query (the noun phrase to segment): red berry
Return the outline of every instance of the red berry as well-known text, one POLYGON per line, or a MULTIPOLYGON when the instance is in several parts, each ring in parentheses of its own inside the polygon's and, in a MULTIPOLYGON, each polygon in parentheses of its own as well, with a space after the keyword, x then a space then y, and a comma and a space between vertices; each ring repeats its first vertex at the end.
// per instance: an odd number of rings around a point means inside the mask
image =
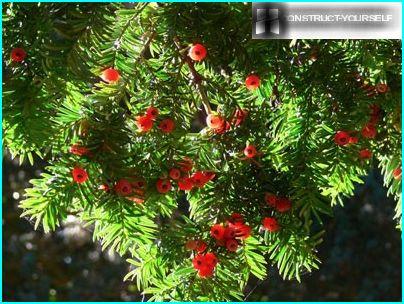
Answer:
POLYGON ((231 126, 229 122, 225 121, 223 121, 223 123, 221 127, 213 130, 217 134, 223 134, 228 131, 230 130, 231 126))
POLYGON ((287 198, 279 198, 276 205, 276 210, 279 212, 283 213, 289 211, 291 208, 291 201, 287 198))
POLYGON ((213 129, 218 129, 222 128, 223 125, 225 121, 224 120, 221 116, 216 115, 212 114, 209 114, 206 119, 207 126, 213 129))
POLYGON ((194 44, 190 49, 188 54, 191 59, 197 61, 201 61, 206 57, 207 53, 207 51, 205 47, 201 44, 194 44))
POLYGON ((214 269, 218 262, 218 261, 214 253, 206 253, 205 255, 199 254, 198 254, 194 257, 192 261, 194 268, 198 270, 198 273, 200 277, 209 277, 213 275, 213 273, 214 269))
POLYGON ((78 144, 74 144, 69 148, 69 152, 75 155, 81 156, 85 155, 89 155, 90 154, 89 150, 85 147, 81 146, 78 144))
POLYGON ((119 179, 121 180, 118 180, 114 187, 114 189, 117 194, 121 196, 127 196, 131 194, 132 192, 132 186, 130 182, 128 180, 124 179, 119 179))
POLYGON ((207 246, 206 242, 199 240, 198 239, 195 250, 199 253, 200 253, 206 250, 207 246))
POLYGON ((141 189, 145 187, 146 183, 144 179, 141 178, 131 183, 132 187, 136 188, 137 189, 141 189))
POLYGON ((225 228, 224 237, 226 239, 232 239, 236 237, 236 230, 232 227, 234 226, 229 226, 225 228))
POLYGON ((103 184, 99 186, 98 189, 106 192, 109 192, 110 188, 108 184, 103 184))
POLYGON ((203 175, 204 174, 206 179, 208 180, 206 181, 210 181, 214 179, 216 175, 214 172, 210 171, 203 171, 203 175))
POLYGON ((278 197, 276 195, 269 193, 265 193, 265 201, 269 206, 274 208, 275 207, 276 207, 278 201, 278 197))
POLYGON ((236 224, 237 229, 236 232, 236 236, 239 238, 243 239, 247 239, 251 234, 251 227, 245 224, 236 224))
POLYGON ((172 168, 171 170, 170 168, 169 174, 170 178, 174 180, 178 180, 181 176, 181 172, 180 170, 176 168, 172 168))
POLYGON ((381 84, 377 84, 376 89, 379 93, 386 93, 388 89, 388 86, 386 84, 380 83, 381 84))
POLYGON ((88 178, 88 173, 83 168, 79 167, 75 167, 71 172, 71 173, 73 177, 74 182, 79 183, 84 183, 88 178))
POLYGON ((207 277, 211 277, 213 274, 214 268, 206 265, 205 267, 205 265, 201 267, 198 272, 199 276, 203 278, 207 277))
POLYGON ((192 178, 188 177, 187 177, 178 181, 178 185, 180 190, 188 191, 192 190, 192 189, 194 186, 192 178))
POLYGON ((237 241, 234 239, 230 239, 226 241, 226 246, 227 250, 232 251, 230 252, 234 252, 237 251, 238 245, 239 245, 237 241))
POLYGON ((199 270, 203 266, 205 262, 205 258, 204 255, 198 254, 193 258, 192 262, 194 267, 194 268, 199 270))
POLYGON ((243 109, 237 109, 234 114, 232 122, 235 125, 233 126, 238 126, 244 121, 248 114, 248 111, 247 111, 243 109))
POLYGON ((252 145, 249 145, 245 147, 244 151, 244 155, 248 158, 252 158, 256 156, 257 152, 256 147, 252 145))
POLYGON ((224 227, 220 224, 216 224, 212 226, 210 232, 211 236, 218 240, 220 240, 224 239, 225 231, 225 227, 224 227))
POLYGON ((146 116, 153 120, 156 119, 159 113, 159 110, 156 108, 152 106, 150 106, 146 111, 146 116))
POLYGON ((186 249, 189 250, 195 250, 197 246, 197 241, 193 240, 188 240, 185 245, 186 249))
POLYGON ((275 232, 279 230, 280 228, 277 220, 275 219, 277 218, 269 217, 265 217, 262 222, 263 225, 265 229, 271 232, 275 232))
POLYGON ((204 255, 206 265, 210 266, 211 267, 215 267, 217 265, 218 261, 218 260, 215 254, 210 252, 208 253, 206 253, 205 256, 204 255))
POLYGON ((229 223, 229 227, 231 227, 233 228, 235 232, 236 238, 246 239, 247 238, 251 235, 251 227, 243 223, 237 223, 237 222, 233 224, 231 223, 229 223))
POLYGON ((234 224, 237 223, 245 224, 244 223, 244 218, 241 214, 237 213, 233 213, 230 217, 229 221, 234 224))
POLYGON ((174 130, 175 126, 175 124, 173 120, 171 119, 165 119, 161 121, 158 127, 163 133, 170 133, 174 130))
POLYGON ((136 118, 136 122, 135 122, 140 132, 147 132, 151 130, 153 126, 153 121, 149 116, 145 115, 143 116, 137 116, 136 118))
POLYGON ((364 150, 359 151, 359 157, 362 159, 368 159, 372 157, 372 153, 371 151, 367 149, 362 149, 364 150))
POLYGON ((402 171, 401 167, 397 168, 393 170, 393 175, 394 179, 399 180, 400 180, 402 175, 402 171))
POLYGON ((159 179, 156 184, 157 190, 160 193, 164 194, 170 191, 171 189, 171 184, 169 180, 167 179, 159 179))
POLYGON ((14 62, 21 62, 25 59, 27 55, 24 49, 20 48, 13 48, 11 52, 11 60, 14 62))
POLYGON ((206 176, 202 171, 197 171, 191 176, 194 187, 195 186, 199 188, 201 188, 209 181, 206 176))
POLYGON ((350 136, 348 132, 343 131, 339 131, 335 134, 334 139, 335 143, 338 145, 343 146, 349 143, 350 136))
POLYGON ((257 75, 252 74, 247 77, 245 81, 245 84, 248 90, 252 90, 257 89, 260 85, 260 77, 257 75))
POLYGON ((358 137, 353 137, 355 136, 349 138, 349 144, 354 144, 358 143, 358 139, 359 141, 358 137))
POLYGON ((375 138, 377 131, 374 125, 369 123, 363 127, 361 132, 363 137, 368 138, 375 138))
POLYGON ((104 70, 101 75, 102 80, 109 83, 113 83, 118 81, 120 77, 120 75, 118 71, 112 68, 108 68, 104 70))

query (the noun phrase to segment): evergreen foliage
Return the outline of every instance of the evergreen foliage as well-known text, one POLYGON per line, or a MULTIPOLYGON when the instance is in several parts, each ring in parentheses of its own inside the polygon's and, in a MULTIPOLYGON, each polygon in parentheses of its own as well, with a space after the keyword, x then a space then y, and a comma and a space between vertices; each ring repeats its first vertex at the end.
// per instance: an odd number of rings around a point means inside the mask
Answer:
POLYGON ((401 227, 401 177, 394 173, 401 165, 401 42, 394 40, 251 40, 251 4, 235 3, 184 4, 164 3, 109 4, 91 3, 8 3, 3 6, 3 144, 16 156, 33 162, 35 154, 49 160, 49 166, 40 179, 33 180, 21 205, 23 214, 47 231, 56 229, 68 214, 75 214, 88 224, 94 224, 94 240, 128 258, 133 270, 126 276, 154 300, 218 301, 243 299, 243 289, 251 275, 264 279, 270 266, 277 267, 283 278, 300 280, 304 274, 318 268, 320 263, 315 251, 323 236, 322 222, 332 215, 332 206, 343 204, 344 197, 350 196, 375 162, 381 167, 389 193, 397 199, 395 221, 401 227), (189 164, 189 158, 193 163, 192 172, 211 172, 216 176, 203 186, 187 191, 177 191, 177 183, 171 180, 172 189, 164 195, 155 187, 159 179, 167 179, 170 169, 189 164), (213 224, 226 222, 233 213, 240 213, 252 231, 250 237, 238 239, 239 247, 234 253, 219 245, 209 233, 213 224), (203 240, 219 260, 212 277, 201 278, 191 262, 197 252, 188 250, 185 245, 190 240, 203 240), (159 113, 151 132, 138 132, 136 117, 144 114, 150 105, 157 108, 159 113), (218 114, 232 124, 230 129, 219 132, 207 127, 197 127, 207 114, 218 114), (268 205, 265 199, 266 193, 289 198, 293 207, 287 212, 280 212, 268 205), (141 180, 147 186, 128 196, 119 192, 117 186, 123 178, 134 185, 141 180), (198 63, 188 56, 189 47, 198 42, 207 48, 207 57, 198 63), (334 137, 340 130, 360 139, 357 143, 337 145, 334 137), (121 76, 117 82, 109 83, 99 78, 106 68, 115 68, 121 76), (271 233, 262 227, 263 217, 275 217, 281 228, 271 233), (261 83, 257 90, 247 90, 244 81, 249 74, 259 75, 261 83), (73 182, 72 168, 84 168, 89 178, 84 183, 73 182), (17 47, 24 49, 28 54, 21 63, 10 59, 10 53, 17 47), (174 132, 164 133, 157 126, 167 117, 175 122, 174 132), (361 131, 373 118, 378 134, 367 139, 361 131), (259 151, 254 158, 244 157, 243 150, 250 143, 259 151), (234 124, 234 116, 242 108, 249 113, 239 125, 234 124), (369 160, 359 156, 362 149, 370 149, 372 156, 369 160), (87 153, 71 153, 75 144, 87 149, 87 153), (108 185, 109 191, 100 190, 99 185, 108 185))

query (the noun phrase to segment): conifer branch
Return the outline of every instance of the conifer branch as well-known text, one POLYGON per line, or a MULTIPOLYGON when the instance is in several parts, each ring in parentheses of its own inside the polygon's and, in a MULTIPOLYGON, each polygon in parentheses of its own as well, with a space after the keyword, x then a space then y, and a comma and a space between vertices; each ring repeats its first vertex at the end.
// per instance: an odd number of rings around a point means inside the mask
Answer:
POLYGON ((192 79, 200 95, 202 102, 202 103, 207 114, 210 114, 212 111, 209 100, 206 94, 205 88, 202 86, 202 82, 203 78, 196 70, 192 61, 189 57, 181 53, 181 46, 178 37, 174 37, 174 42, 179 52, 181 58, 183 62, 185 62, 188 66, 190 70, 191 76, 192 74, 192 79))
POLYGON ((268 264, 276 267, 283 279, 303 279, 303 275, 318 268, 320 263, 316 248, 323 238, 322 222, 332 214, 332 206, 343 201, 343 196, 352 196, 355 186, 372 167, 372 160, 378 160, 388 192, 397 200, 395 219, 401 227, 401 131, 399 127, 401 103, 401 43, 393 40, 327 41, 305 40, 294 46, 285 41, 249 43, 251 30, 246 22, 245 5, 238 3, 194 4, 161 4, 158 9, 145 9, 149 4, 46 4, 16 3, 6 4, 3 37, 3 57, 5 76, 3 87, 3 131, 5 147, 23 161, 51 151, 53 161, 41 178, 32 181, 20 206, 24 215, 47 230, 54 230, 70 214, 74 214, 88 225, 92 224, 94 237, 104 247, 128 256, 133 268, 125 277, 136 282, 143 295, 150 294, 150 300, 201 301, 240 301, 247 299, 254 289, 244 297, 242 288, 251 274, 265 281, 268 264), (199 125, 202 114, 211 114, 213 105, 217 106, 217 115, 211 115, 204 126, 199 125), (222 69, 231 68, 231 77, 223 77, 222 69), (275 97, 280 102, 274 107, 267 106, 275 97), (314 49, 317 60, 307 60, 314 49), (41 82, 35 82, 29 75, 41 77, 41 82), (358 71, 357 79, 352 79, 352 71, 358 71), (360 54, 366 49, 366 61, 360 54), (208 64, 195 64, 206 59, 208 64))
POLYGON ((131 24, 143 11, 149 4, 150 3, 143 3, 141 4, 139 3, 140 8, 135 8, 135 12, 132 17, 129 18, 124 25, 121 30, 120 33, 116 39, 115 38, 114 44, 117 44, 114 53, 112 62, 113 62, 112 68, 113 67, 115 67, 116 61, 116 57, 118 50, 120 46, 121 41, 124 36, 126 32, 129 28, 131 24))

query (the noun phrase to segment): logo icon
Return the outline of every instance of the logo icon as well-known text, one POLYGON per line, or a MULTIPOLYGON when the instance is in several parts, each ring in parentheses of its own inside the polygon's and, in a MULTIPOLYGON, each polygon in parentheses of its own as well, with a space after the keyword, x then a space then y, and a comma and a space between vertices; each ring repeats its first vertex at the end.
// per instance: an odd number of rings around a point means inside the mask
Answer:
POLYGON ((256 12, 257 18, 256 22, 255 23, 255 34, 259 35, 268 32, 279 35, 279 19, 278 15, 279 11, 278 9, 262 8, 257 8, 256 12))
POLYGON ((253 20, 252 27, 252 39, 264 39, 273 38, 278 39, 282 37, 285 32, 286 28, 286 24, 284 14, 284 5, 281 3, 257 3, 253 2, 252 7, 253 20))

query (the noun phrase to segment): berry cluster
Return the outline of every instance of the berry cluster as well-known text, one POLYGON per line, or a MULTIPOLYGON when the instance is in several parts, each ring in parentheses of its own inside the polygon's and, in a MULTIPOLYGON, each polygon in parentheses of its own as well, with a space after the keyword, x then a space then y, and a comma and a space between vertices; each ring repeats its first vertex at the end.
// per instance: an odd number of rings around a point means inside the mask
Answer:
POLYGON ((206 121, 207 126, 211 129, 217 134, 223 134, 230 130, 233 126, 233 128, 240 126, 243 123, 246 118, 249 112, 243 109, 239 108, 234 111, 234 112, 230 119, 226 120, 225 118, 218 114, 212 114, 212 113, 207 116, 206 121))
POLYGON ((208 253, 202 254, 198 254, 193 258, 192 262, 194 267, 198 272, 199 276, 203 278, 206 277, 211 277, 218 262, 218 260, 215 254, 210 252, 208 253))
MULTIPOLYGON (((146 182, 141 178, 134 177, 129 180, 124 178, 119 179, 115 184, 113 188, 114 192, 119 196, 125 197, 129 200, 141 205, 144 201, 146 182)), ((106 184, 104 184, 99 187, 99 189, 108 192, 110 191, 110 187, 106 184)))
POLYGON ((132 188, 132 184, 126 179, 122 179, 119 179, 114 186, 114 190, 118 195, 123 196, 128 196, 131 194, 132 194, 133 189, 132 188))
POLYGON ((370 118, 369 120, 362 129, 361 132, 362 137, 365 138, 369 139, 373 139, 377 136, 377 131, 376 126, 380 119, 381 114, 381 110, 379 106, 375 104, 373 104, 369 106, 371 111, 370 114, 370 118))
POLYGON ((91 155, 91 151, 89 151, 89 149, 85 147, 80 145, 81 144, 75 143, 77 144, 73 144, 69 149, 69 152, 75 155, 80 156, 89 156, 91 155))
MULTIPOLYGON (((184 158, 164 174, 154 183, 158 193, 165 194, 172 190, 173 184, 177 184, 179 190, 190 191, 195 188, 201 188, 215 177, 215 173, 208 171, 198 171, 192 172, 194 165, 192 159, 184 158)), ((216 246, 225 247, 228 252, 236 252, 243 241, 250 236, 252 230, 250 226, 246 224, 243 215, 234 212, 225 222, 213 225, 210 230, 210 234, 215 241, 216 246)), ((118 179, 111 188, 107 183, 99 185, 99 190, 114 193, 119 196, 124 197, 139 204, 144 202, 146 187, 146 181, 142 178, 132 177, 118 179)), ((193 264, 200 277, 211 277, 218 262, 215 253, 207 252, 209 245, 201 239, 187 240, 185 248, 195 252, 193 264)), ((233 128, 239 127, 246 119, 249 111, 241 108, 236 108, 229 119, 216 112, 209 112, 206 121, 208 127, 217 134, 223 134, 233 128)), ((136 116, 135 123, 139 132, 144 133, 150 132, 159 117, 159 110, 151 105, 143 114, 136 116)), ((272 195, 267 193, 264 200, 279 213, 287 212, 292 207, 289 199, 272 195)), ((207 55, 207 49, 201 44, 195 44, 189 48, 188 55, 191 60, 199 62, 205 59, 207 55)), ((104 69, 100 76, 102 80, 109 84, 117 83, 121 77, 119 71, 113 68, 104 69)), ((260 77, 254 73, 246 77, 245 85, 248 90, 254 90, 260 87, 261 81, 260 77)), ((77 166, 72 170, 73 180, 78 183, 84 183, 88 178, 88 173, 82 168, 77 166)), ((254 162, 254 158, 261 154, 253 144, 247 144, 242 152, 245 158, 254 162)), ((171 133, 175 127, 174 121, 168 117, 159 121, 158 128, 164 133, 171 133)), ((272 232, 279 230, 279 225, 275 217, 265 217, 262 221, 264 228, 272 232)), ((79 156, 91 156, 89 149, 79 144, 73 144, 69 150, 71 154, 79 156)))
MULTIPOLYGON (((192 160, 185 157, 155 182, 155 186, 158 193, 165 194, 172 190, 175 182, 179 190, 190 191, 195 188, 201 188, 215 177, 215 173, 206 171, 198 171, 192 172, 194 165, 192 160)), ((246 224, 243 215, 234 212, 224 223, 214 224, 210 229, 210 234, 215 242, 213 246, 223 247, 229 252, 236 252, 242 244, 242 241, 250 236, 252 230, 250 226, 246 224)), ((373 103, 370 107, 370 120, 358 131, 352 131, 338 130, 334 136, 334 141, 338 146, 354 145, 364 139, 374 139, 377 135, 377 127, 381 114, 381 108, 373 103)), ((194 239, 186 241, 185 248, 194 252, 193 265, 200 277, 204 278, 212 276, 218 261, 215 253, 207 252, 210 247, 207 242, 199 239, 194 239)), ((264 229, 272 233, 278 232, 282 227, 278 221, 280 215, 290 211, 293 203, 287 198, 266 192, 264 199, 266 204, 272 209, 271 216, 264 216, 261 222, 264 229)), ((240 126, 246 119, 249 113, 245 109, 237 108, 229 119, 213 111, 207 115, 206 124, 215 134, 222 134, 227 132, 231 129, 240 126)), ((143 179, 133 178, 121 178, 113 185, 113 190, 116 194, 138 203, 144 203, 146 183, 143 179)), ((136 116, 135 124, 140 132, 145 133, 149 132, 158 119, 160 113, 156 107, 150 106, 142 115, 136 116)), ((196 44, 189 48, 188 56, 193 60, 199 62, 205 59, 207 55, 207 49, 201 44, 196 44)), ((369 97, 386 93, 389 88, 384 84, 378 84, 377 86, 361 83, 361 87, 369 97)), ((108 83, 116 83, 120 78, 119 72, 111 67, 102 72, 101 78, 108 83)), ((248 90, 255 90, 260 86, 261 82, 259 75, 251 74, 245 79, 245 85, 248 90)), ((72 170, 73 180, 78 183, 84 183, 88 178, 88 173, 82 168, 77 166, 72 170)), ((175 127, 174 121, 168 117, 159 121, 158 128, 164 133, 171 133, 175 127)), ((253 161, 260 153, 253 144, 247 144, 242 152, 246 159, 253 161)), ((79 156, 91 156, 91 151, 79 144, 75 144, 69 148, 70 153, 79 156)), ((372 156, 372 152, 367 148, 359 150, 359 157, 366 160, 372 156)), ((401 167, 393 170, 393 176, 396 180, 401 179, 401 167)), ((99 189, 108 192, 112 191, 107 184, 102 184, 99 189)))
MULTIPOLYGON (((204 45, 203 45, 199 43, 193 45, 189 48, 188 55, 192 60, 200 62, 201 61, 205 59, 207 55, 207 51, 204 45)), ((261 81, 259 76, 255 74, 251 74, 247 76, 245 81, 245 85, 248 90, 253 90, 257 89, 260 85, 261 81)))
MULTIPOLYGON (((280 213, 285 213, 289 211, 291 209, 292 205, 291 200, 285 197, 281 197, 271 193, 266 192, 264 198, 265 201, 268 206, 272 208, 276 211, 280 213)), ((262 224, 265 230, 267 230, 270 232, 275 232, 279 230, 280 226, 276 217, 266 217, 262 219, 262 224)))
MULTIPOLYGON (((365 139, 372 139, 376 138, 377 134, 377 130, 376 126, 380 119, 381 114, 381 110, 379 106, 373 103, 370 107, 370 118, 368 122, 363 126, 360 132, 361 137, 365 139)), ((358 85, 364 92, 368 97, 374 97, 379 94, 384 94, 388 92, 388 87, 385 83, 380 83, 375 86, 370 84, 366 81, 363 78, 360 74, 356 73, 354 77, 358 85)), ((341 130, 336 132, 334 139, 335 143, 340 146, 344 146, 350 144, 354 144, 358 143, 359 139, 356 135, 359 131, 354 131, 350 132, 341 130)), ((372 153, 368 148, 364 148, 359 151, 359 158, 364 159, 368 159, 372 157, 372 153)))
POLYGON ((198 251, 196 252, 200 253, 204 252, 207 248, 207 243, 201 240, 188 240, 185 246, 187 250, 198 251))
POLYGON ((262 220, 262 224, 264 228, 270 232, 275 232, 279 230, 280 228, 280 227, 276 218, 274 217, 266 217, 262 220))
POLYGON ((204 187, 207 183, 215 178, 216 174, 210 171, 198 171, 191 173, 193 166, 193 162, 190 158, 185 158, 177 164, 177 167, 171 168, 168 174, 171 180, 177 182, 179 190, 189 191, 196 187, 196 188, 200 188, 204 187))
MULTIPOLYGON (((213 130, 217 134, 223 134, 230 130, 232 127, 237 127, 244 121, 248 114, 246 110, 239 108, 234 111, 234 112, 230 119, 227 119, 216 113, 209 113, 206 119, 206 123, 209 128, 213 130)), ((195 61, 201 61, 206 58, 207 52, 205 47, 201 44, 196 44, 189 48, 188 56, 195 61)), ((246 77, 245 84, 247 89, 252 90, 257 89, 260 85, 261 81, 259 75, 252 74, 246 77)))
MULTIPOLYGON (((149 132, 152 128, 155 120, 156 120, 159 115, 159 111, 156 107, 151 106, 146 110, 145 114, 138 116, 136 116, 136 125, 139 131, 145 133, 149 132)), ((159 122, 158 128, 164 133, 167 134, 171 133, 175 128, 175 124, 173 120, 169 118, 165 118, 159 122)))
MULTIPOLYGON (((113 187, 113 191, 114 191, 116 195, 121 196, 138 204, 142 204, 144 202, 145 188, 146 184, 144 180, 139 178, 134 177, 130 181, 124 178, 118 180, 113 187)), ((111 190, 110 186, 106 183, 101 185, 97 188, 105 192, 110 192, 111 190)))
MULTIPOLYGON (((211 236, 216 240, 216 246, 224 246, 229 252, 235 252, 240 244, 239 242, 247 238, 251 235, 251 227, 246 224, 242 215, 238 213, 233 213, 224 225, 220 224, 216 224, 211 227, 210 232, 211 236)), ((214 253, 204 253, 208 247, 207 243, 201 240, 188 240, 185 245, 186 249, 198 252, 193 259, 193 267, 197 270, 200 277, 208 277, 212 276, 215 267, 218 261, 214 253)))
MULTIPOLYGON (((189 191, 195 188, 203 188, 207 183, 215 178, 216 174, 210 171, 196 171, 192 173, 193 165, 193 161, 189 158, 185 157, 182 161, 178 162, 176 167, 170 169, 168 175, 165 175, 156 181, 156 189, 158 193, 165 194, 172 190, 172 182, 177 182, 179 190, 189 191)), ((117 181, 113 187, 114 192, 118 195, 126 198, 140 204, 144 202, 146 183, 143 178, 135 177, 130 178, 122 178, 117 181)), ((69 148, 69 153, 79 156, 91 156, 92 154, 88 148, 76 143, 69 148)), ((74 182, 81 183, 85 182, 88 179, 88 175, 86 171, 80 167, 75 167, 72 172, 74 182)), ((110 186, 107 184, 102 184, 98 189, 106 192, 110 192, 110 186)), ((146 114, 152 117, 157 117, 151 115, 157 115, 153 108, 149 108, 146 114)))
MULTIPOLYGON (((337 131, 335 135, 334 136, 334 141, 336 144, 340 146, 344 146, 350 144, 354 144, 358 143, 359 140, 357 136, 352 135, 351 137, 351 132, 345 131, 337 131)), ((370 124, 366 124, 363 128, 361 133, 363 138, 373 138, 375 137, 377 132, 375 126, 370 124)), ((372 153, 369 149, 365 148, 359 151, 359 157, 362 159, 367 159, 371 158, 372 154, 372 153)), ((356 133, 357 132, 352 132, 352 133, 356 133)))
POLYGON ((288 199, 289 198, 276 196, 275 194, 270 193, 266 192, 264 197, 265 201, 268 205, 269 206, 273 208, 277 211, 281 213, 283 213, 288 212, 291 208, 292 204, 290 200, 288 199))
POLYGON ((367 81, 358 73, 357 72, 354 76, 354 77, 358 85, 368 97, 373 97, 377 95, 378 94, 382 94, 387 93, 388 89, 387 85, 383 83, 380 83, 376 85, 372 85, 367 81))
MULTIPOLYGON (((146 183, 142 178, 134 177, 129 179, 122 178, 117 181, 113 187, 113 191, 118 195, 126 198, 139 204, 144 202, 144 198, 146 183)), ((71 172, 74 182, 79 183, 85 183, 88 179, 88 174, 86 170, 79 166, 75 166, 71 172)), ((87 148, 77 143, 69 147, 69 152, 74 155, 81 156, 92 156, 91 151, 87 148)), ((109 192, 112 190, 108 184, 104 183, 97 188, 105 192, 109 192)))
POLYGON ((251 234, 251 227, 245 224, 243 216, 237 213, 233 213, 228 220, 225 225, 220 224, 216 224, 211 227, 210 232, 211 236, 215 239, 218 246, 224 246, 228 251, 235 252, 239 245, 239 240, 247 239, 251 234))
MULTIPOLYGON (((365 124, 361 130, 360 134, 362 138, 367 139, 372 139, 376 138, 377 130, 376 126, 380 118, 381 110, 375 103, 370 106, 371 112, 369 121, 365 124)), ((336 132, 334 136, 334 141, 337 145, 342 146, 353 144, 357 144, 359 140, 358 136, 355 135, 359 132, 355 131, 351 132, 341 130, 336 132)), ((369 149, 365 148, 359 151, 359 157, 362 159, 368 159, 372 157, 372 153, 369 149)))
MULTIPOLYGON (((219 115, 209 114, 206 120, 208 126, 217 134, 222 134, 230 130, 231 126, 237 127, 244 121, 248 113, 246 110, 240 109, 236 109, 230 120, 230 122, 219 115)), ((140 132, 147 132, 152 129, 154 120, 158 117, 158 110, 153 107, 149 107, 145 114, 136 117, 136 124, 140 132)), ((194 44, 189 49, 188 56, 193 60, 198 62, 204 60, 207 55, 207 49, 201 44, 194 44)), ((106 68, 100 75, 101 79, 108 83, 116 83, 120 78, 120 74, 115 68, 106 68)), ((248 90, 252 90, 257 89, 260 85, 261 81, 259 75, 252 74, 246 77, 245 84, 248 90)), ((175 124, 173 120, 169 118, 160 121, 158 128, 164 133, 170 133, 175 129, 175 124)))

